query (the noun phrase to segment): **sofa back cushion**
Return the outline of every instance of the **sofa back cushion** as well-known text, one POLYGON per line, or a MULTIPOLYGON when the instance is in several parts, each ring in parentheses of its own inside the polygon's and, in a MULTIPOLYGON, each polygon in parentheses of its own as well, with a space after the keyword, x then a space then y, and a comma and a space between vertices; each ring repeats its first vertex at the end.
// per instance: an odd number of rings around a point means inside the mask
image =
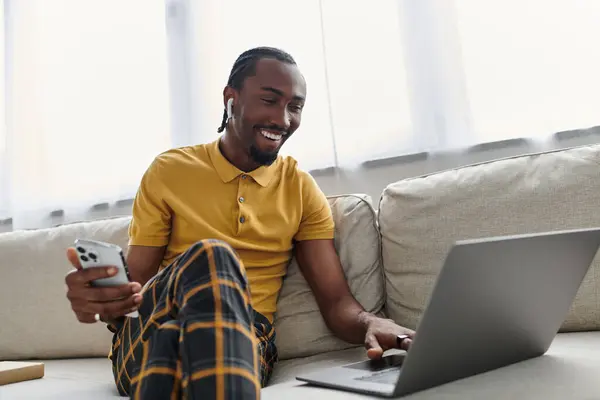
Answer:
POLYGON ((112 335, 103 323, 93 324, 82 324, 78 322, 66 297, 65 275, 73 269, 66 259, 66 249, 78 238, 89 238, 118 244, 126 251, 128 218, 118 218, 101 221, 78 223, 47 229, 5 233, 0 235, 0 305, 0 360, 39 358, 58 358, 107 356, 110 349, 112 335))
MULTIPOLYGON (((342 267, 351 291, 359 303, 369 312, 378 313, 382 308, 385 300, 383 274, 380 255, 381 247, 380 237, 376 223, 376 215, 371 203, 370 197, 361 195, 348 195, 329 198, 335 222, 335 246, 341 261, 342 267)), ((348 348, 354 346, 335 337, 325 324, 311 290, 294 259, 289 266, 278 301, 277 310, 274 322, 277 336, 276 342, 281 360, 312 355, 320 353, 348 348)))
MULTIPOLYGON (((391 318, 411 328, 416 328, 425 308, 437 276, 452 245, 457 240, 600 226, 600 145, 595 145, 497 160, 396 182, 385 189, 381 199, 379 221, 382 238, 382 254, 386 279, 386 309, 391 318)), ((600 257, 596 256, 561 327, 561 331, 592 330, 600 329, 600 257)))
MULTIPOLYGON (((79 223, 48 229, 0 234, 0 305, 0 360, 36 358, 103 357, 108 354, 112 337, 105 324, 81 324, 77 320, 66 297, 64 277, 72 268, 66 259, 65 250, 78 238, 88 238, 117 244, 127 251, 127 230, 130 217, 79 223)), ((340 255, 346 276, 350 281, 350 287, 360 303, 369 311, 378 312, 384 305, 383 274, 380 256, 381 243, 370 198, 358 195, 333 197, 329 199, 336 225, 335 245, 340 255)), ((275 323, 277 330, 281 359, 350 347, 350 345, 334 338, 325 325, 309 287, 293 261, 290 266, 280 296, 275 323)))

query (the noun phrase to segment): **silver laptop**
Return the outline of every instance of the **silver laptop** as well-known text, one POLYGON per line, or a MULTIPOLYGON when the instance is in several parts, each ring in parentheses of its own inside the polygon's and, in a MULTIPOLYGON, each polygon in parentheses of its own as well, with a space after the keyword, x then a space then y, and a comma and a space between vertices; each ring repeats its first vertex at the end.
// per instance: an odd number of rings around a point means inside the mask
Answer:
POLYGON ((577 292, 600 246, 600 228, 481 239, 457 242, 450 251, 439 275, 409 351, 387 356, 377 361, 366 361, 300 375, 296 379, 315 385, 386 397, 401 396, 540 356, 546 352, 567 315, 577 292))

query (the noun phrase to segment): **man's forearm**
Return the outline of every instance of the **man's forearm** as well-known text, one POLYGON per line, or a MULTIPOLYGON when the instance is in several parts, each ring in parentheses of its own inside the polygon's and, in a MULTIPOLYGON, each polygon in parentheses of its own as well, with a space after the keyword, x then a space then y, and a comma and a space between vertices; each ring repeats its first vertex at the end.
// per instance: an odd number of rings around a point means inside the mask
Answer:
POLYGON ((335 249, 333 240, 309 240, 298 242, 296 246, 296 256, 301 270, 315 295, 316 301, 328 327, 339 338, 353 344, 364 344, 367 331, 370 326, 370 322, 377 319, 374 315, 367 313, 361 305, 355 300, 347 283, 339 258, 335 249))
POLYGON ((364 343, 367 330, 370 321, 377 317, 365 311, 363 307, 351 296, 345 296, 327 308, 324 313, 324 318, 329 329, 339 338, 353 344, 360 344, 364 343))

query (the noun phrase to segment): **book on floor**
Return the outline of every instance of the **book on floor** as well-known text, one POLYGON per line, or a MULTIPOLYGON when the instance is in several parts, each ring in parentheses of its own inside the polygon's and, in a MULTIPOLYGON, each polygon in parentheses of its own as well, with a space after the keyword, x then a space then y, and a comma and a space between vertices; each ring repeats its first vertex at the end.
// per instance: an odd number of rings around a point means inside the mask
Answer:
POLYGON ((3 361, 0 361, 0 386, 3 385, 41 378, 44 376, 44 364, 40 362, 3 361))

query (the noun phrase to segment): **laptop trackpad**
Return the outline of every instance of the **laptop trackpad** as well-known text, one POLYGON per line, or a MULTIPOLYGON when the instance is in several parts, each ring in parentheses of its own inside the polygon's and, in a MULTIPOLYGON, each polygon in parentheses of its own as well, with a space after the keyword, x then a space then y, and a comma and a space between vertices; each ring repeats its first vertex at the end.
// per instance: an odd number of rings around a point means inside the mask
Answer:
POLYGON ((348 368, 369 371, 377 371, 402 365, 405 355, 401 354, 393 354, 388 356, 385 356, 378 360, 369 360, 365 361, 344 366, 344 368, 348 368))

